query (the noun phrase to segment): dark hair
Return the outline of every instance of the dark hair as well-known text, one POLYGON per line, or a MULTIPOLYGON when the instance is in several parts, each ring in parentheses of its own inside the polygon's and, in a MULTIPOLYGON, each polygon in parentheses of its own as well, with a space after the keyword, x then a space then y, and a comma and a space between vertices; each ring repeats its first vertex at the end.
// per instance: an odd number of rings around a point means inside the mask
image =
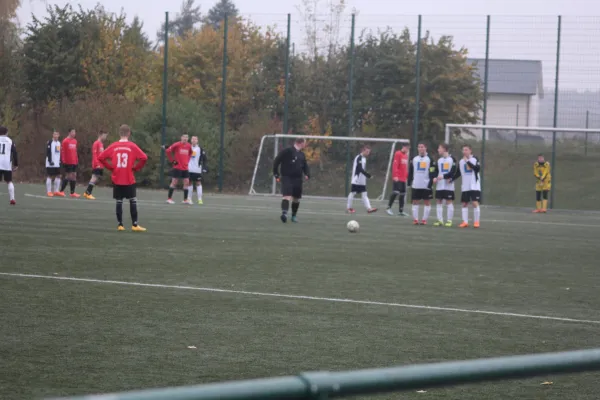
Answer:
POLYGON ((369 149, 370 151, 371 147, 371 146, 367 144, 363 144, 365 145, 362 145, 361 150, 362 151, 369 149))
POLYGON ((76 130, 73 128, 69 128, 68 130, 69 134, 70 132, 76 130))
POLYGON ((0 126, 0 135, 7 135, 8 133, 8 128, 4 127, 5 126, 0 126))
POLYGON ((422 145, 426 148, 427 148, 427 144, 423 142, 419 142, 418 145, 422 145))
POLYGON ((98 134, 99 136, 104 134, 108 134, 108 132, 104 130, 100 130, 98 134))
POLYGON ((538 157, 544 157, 544 156, 541 152, 540 154, 539 152, 538 157))
POLYGON ((441 143, 439 146, 443 148, 444 148, 444 150, 448 151, 449 149, 449 145, 446 143, 441 143))
POLYGON ((296 138, 295 140, 295 144, 301 144, 305 143, 305 139, 303 138, 296 138))
POLYGON ((465 147, 470 149, 471 150, 472 150, 472 146, 469 144, 465 144, 461 147, 464 148, 465 148, 465 147))
POLYGON ((120 126, 119 131, 119 135, 122 137, 126 136, 127 134, 131 133, 130 127, 127 125, 124 124, 120 126))

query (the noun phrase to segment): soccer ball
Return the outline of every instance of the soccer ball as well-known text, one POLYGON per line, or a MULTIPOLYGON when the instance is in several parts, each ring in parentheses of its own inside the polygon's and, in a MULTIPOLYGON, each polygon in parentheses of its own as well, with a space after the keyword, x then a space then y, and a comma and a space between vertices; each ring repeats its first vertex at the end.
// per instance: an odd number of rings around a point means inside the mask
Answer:
POLYGON ((347 223, 347 228, 350 233, 356 233, 358 232, 360 227, 358 222, 354 220, 352 220, 347 223))

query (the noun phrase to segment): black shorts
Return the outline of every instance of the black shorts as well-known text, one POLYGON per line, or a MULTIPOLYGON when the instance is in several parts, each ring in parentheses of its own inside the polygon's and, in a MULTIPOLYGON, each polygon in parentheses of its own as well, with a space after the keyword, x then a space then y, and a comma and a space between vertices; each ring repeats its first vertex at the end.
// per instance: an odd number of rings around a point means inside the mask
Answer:
POLYGON ((435 196, 436 200, 451 200, 451 201, 455 200, 455 192, 451 190, 437 190, 435 196))
POLYGON ((73 173, 77 171, 78 165, 76 164, 63 164, 63 168, 65 173, 73 173))
POLYGON ((352 184, 351 187, 351 192, 353 192, 359 194, 360 194, 367 191, 366 186, 367 185, 358 185, 352 184))
POLYGON ((196 173, 190 172, 189 175, 189 179, 191 180, 189 181, 202 183, 203 181, 202 174, 200 173, 196 173))
POLYGON ((433 194, 431 189, 420 189, 412 188, 411 193, 411 200, 415 201, 426 200, 430 200, 433 198, 433 194))
POLYGON ((95 168, 97 169, 93 169, 92 174, 96 176, 103 176, 103 173, 104 169, 102 168, 95 168))
POLYGON ((393 191, 394 193, 403 195, 406 194, 406 182, 396 181, 394 181, 393 184, 393 191))
POLYGON ((60 175, 60 167, 47 167, 46 170, 47 176, 51 177, 55 177, 60 175))
POLYGON ((285 177, 285 176, 281 178, 281 191, 283 196, 286 197, 290 196, 294 198, 298 199, 302 198, 303 184, 303 179, 300 177, 285 177))
POLYGON ((0 181, 5 180, 3 181, 7 183, 12 182, 12 170, 0 170, 0 181))
POLYGON ((481 191, 465 191, 467 192, 462 192, 461 197, 461 202, 464 203, 477 202, 481 202, 481 191))
POLYGON ((175 179, 188 179, 190 178, 190 174, 188 170, 181 170, 173 168, 171 171, 171 177, 175 179))
POLYGON ((133 185, 114 185, 113 188, 113 198, 117 200, 130 199, 135 198, 136 196, 136 184, 131 184, 133 185))

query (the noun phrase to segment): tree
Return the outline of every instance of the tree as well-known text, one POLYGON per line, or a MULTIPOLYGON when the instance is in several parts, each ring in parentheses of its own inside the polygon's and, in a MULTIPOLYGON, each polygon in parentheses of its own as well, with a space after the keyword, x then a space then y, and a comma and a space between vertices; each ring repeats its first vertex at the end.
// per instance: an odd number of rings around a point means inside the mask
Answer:
POLYGON ((219 30, 222 20, 223 22, 226 15, 230 21, 237 17, 239 12, 233 1, 229 0, 219 0, 209 11, 203 22, 208 25, 212 26, 214 30, 219 30))
MULTIPOLYGON (((169 22, 169 33, 171 37, 183 37, 192 32, 198 23, 202 22, 202 17, 200 9, 200 6, 194 6, 195 0, 186 0, 182 3, 180 11, 176 16, 174 20, 169 22)), ((157 34, 157 43, 163 43, 164 41, 166 25, 163 23, 157 34)))
POLYGON ((3 0, 1 1, 0 2, 0 20, 6 19, 7 21, 15 16, 15 12, 20 5, 21 1, 19 0, 3 0))

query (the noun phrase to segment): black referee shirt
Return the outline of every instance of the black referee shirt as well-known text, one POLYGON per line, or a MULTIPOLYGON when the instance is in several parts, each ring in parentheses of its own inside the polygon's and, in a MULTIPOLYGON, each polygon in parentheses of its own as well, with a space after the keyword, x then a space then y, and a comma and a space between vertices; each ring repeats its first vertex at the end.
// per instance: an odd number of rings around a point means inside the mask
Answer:
POLYGON ((304 153, 296 148, 297 147, 293 146, 283 150, 276 156, 273 167, 273 175, 276 177, 281 176, 293 178, 302 178, 304 173, 309 178, 309 170, 304 153), (279 172, 281 165, 281 175, 279 172))

